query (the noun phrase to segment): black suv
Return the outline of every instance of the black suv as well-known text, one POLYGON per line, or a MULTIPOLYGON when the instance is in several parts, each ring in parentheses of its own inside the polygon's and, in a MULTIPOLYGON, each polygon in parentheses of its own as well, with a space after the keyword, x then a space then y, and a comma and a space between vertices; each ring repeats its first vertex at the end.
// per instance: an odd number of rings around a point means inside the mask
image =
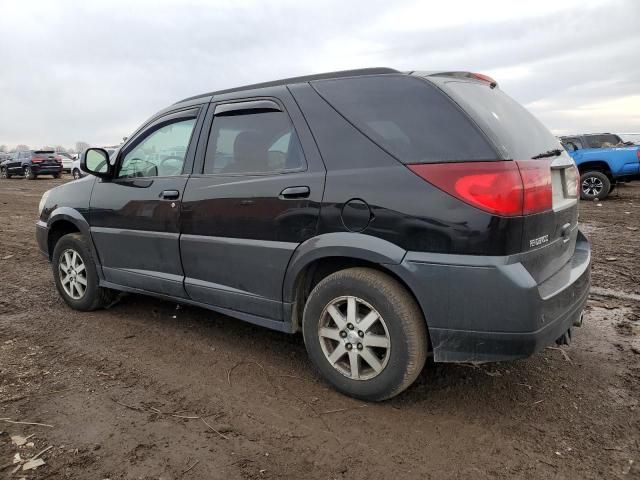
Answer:
POLYGON ((437 362, 486 362, 526 357, 557 340, 568 340, 572 326, 579 324, 590 286, 590 246, 577 227, 577 170, 554 136, 486 76, 462 72, 402 73, 388 69, 369 69, 295 78, 221 91, 184 99, 153 116, 124 144, 112 160, 104 149, 88 149, 82 167, 94 175, 47 191, 42 199, 36 233, 40 248, 52 263, 56 286, 66 302, 77 310, 93 310, 109 304, 115 291, 142 293, 211 309, 245 321, 289 333, 301 331, 311 359, 327 380, 340 391, 366 400, 382 400, 398 394, 415 380, 430 355, 437 362))
POLYGON ((0 177, 5 178, 10 178, 13 176, 20 176, 31 180, 35 179, 38 175, 51 175, 55 178, 59 178, 62 172, 62 159, 52 150, 26 150, 13 153, 9 159, 3 162, 0 166, 0 177))

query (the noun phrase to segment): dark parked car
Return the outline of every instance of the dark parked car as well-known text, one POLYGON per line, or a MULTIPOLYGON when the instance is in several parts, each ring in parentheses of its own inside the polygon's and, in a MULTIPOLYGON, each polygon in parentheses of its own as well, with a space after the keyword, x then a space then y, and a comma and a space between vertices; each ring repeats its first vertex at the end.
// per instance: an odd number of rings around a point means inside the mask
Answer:
POLYGON ((13 176, 21 176, 30 180, 34 179, 39 175, 51 175, 55 178, 59 178, 62 171, 62 159, 51 150, 26 150, 13 153, 10 159, 4 162, 0 166, 0 176, 3 178, 10 178, 13 176))
POLYGON ((51 261, 56 285, 65 302, 76 310, 92 310, 111 304, 115 291, 142 293, 214 310, 242 320, 289 333, 301 331, 311 360, 336 389, 359 398, 378 401, 398 394, 415 380, 430 355, 438 362, 487 362, 527 357, 555 341, 567 342, 573 325, 579 325, 590 286, 590 245, 578 229, 578 177, 575 165, 552 134, 486 76, 468 73, 402 73, 388 69, 369 69, 295 78, 221 91, 185 99, 154 115, 128 139, 112 160, 104 149, 89 149, 81 162, 94 175, 50 190, 42 198, 36 236, 41 250, 51 261))

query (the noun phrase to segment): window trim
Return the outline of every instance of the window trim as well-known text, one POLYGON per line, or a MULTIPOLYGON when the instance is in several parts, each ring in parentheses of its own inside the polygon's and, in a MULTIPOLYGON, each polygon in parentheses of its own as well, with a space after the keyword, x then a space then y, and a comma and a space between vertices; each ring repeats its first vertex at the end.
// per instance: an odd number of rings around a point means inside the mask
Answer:
POLYGON ((220 177, 263 177, 283 175, 308 171, 309 168, 306 154, 299 134, 295 124, 283 103, 277 97, 260 97, 247 97, 229 100, 212 101, 210 109, 211 115, 210 120, 207 119, 208 124, 203 132, 205 140, 203 143, 203 154, 202 163, 198 172, 194 171, 192 176, 199 177, 207 177, 211 176, 220 177), (300 167, 288 169, 276 170, 265 172, 253 172, 223 173, 219 172, 213 173, 205 173, 205 169, 210 138, 216 118, 228 116, 217 114, 218 107, 226 105, 258 103, 263 101, 271 102, 277 106, 280 110, 249 108, 241 108, 223 111, 224 113, 232 111, 237 112, 235 116, 282 112, 288 119, 293 131, 296 135, 302 154, 302 163, 300 167), (263 110, 257 112, 254 110, 263 110))
POLYGON ((120 182, 130 181, 132 179, 142 179, 173 178, 188 175, 185 171, 187 164, 187 158, 190 153, 194 139, 194 135, 198 127, 198 121, 201 115, 203 106, 193 106, 170 112, 157 118, 146 125, 142 128, 119 150, 113 167, 114 171, 113 181, 120 182), (193 128, 187 144, 181 173, 177 175, 163 176, 125 177, 120 177, 119 174, 125 157, 129 153, 156 131, 170 124, 190 119, 195 120, 193 128))

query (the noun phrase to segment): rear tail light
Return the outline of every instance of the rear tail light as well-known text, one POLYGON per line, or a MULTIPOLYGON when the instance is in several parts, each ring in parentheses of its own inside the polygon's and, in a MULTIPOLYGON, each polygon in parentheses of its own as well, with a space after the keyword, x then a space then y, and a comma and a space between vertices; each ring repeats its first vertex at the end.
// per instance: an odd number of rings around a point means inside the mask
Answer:
POLYGON ((552 209, 552 191, 550 161, 532 161, 519 161, 471 162, 460 163, 418 164, 407 165, 411 170, 422 178, 449 194, 469 204, 492 214, 503 216, 517 216, 534 214, 552 209))
POLYGON ((32 157, 31 161, 33 162, 31 163, 41 163, 45 160, 43 158, 39 157, 32 157))
POLYGON ((566 178, 567 196, 571 198, 577 198, 579 190, 580 174, 575 164, 573 167, 567 168, 565 172, 566 178))
POLYGON ((640 161, 640 148, 636 150, 636 155, 639 161, 640 161))

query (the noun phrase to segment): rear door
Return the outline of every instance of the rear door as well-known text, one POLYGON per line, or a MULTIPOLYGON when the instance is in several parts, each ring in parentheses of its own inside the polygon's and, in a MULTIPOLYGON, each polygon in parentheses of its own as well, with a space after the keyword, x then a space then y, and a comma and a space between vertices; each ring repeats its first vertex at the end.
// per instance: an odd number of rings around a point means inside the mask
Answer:
POLYGON ((96 180, 90 204, 90 216, 91 232, 99 255, 106 281, 147 291, 179 297, 186 297, 183 286, 184 273, 181 265, 179 247, 179 230, 181 202, 195 150, 195 137, 201 123, 201 107, 193 107, 167 114, 157 119, 140 131, 120 150, 116 160, 116 176, 110 181, 96 180))
POLYGON ((200 161, 188 183, 183 201, 182 234, 180 244, 185 275, 185 287, 189 296, 197 301, 276 320, 282 320, 282 285, 287 265, 294 251, 300 243, 315 236, 324 186, 325 171, 305 122, 285 86, 269 90, 274 96, 220 99, 210 107, 211 119, 200 161))

